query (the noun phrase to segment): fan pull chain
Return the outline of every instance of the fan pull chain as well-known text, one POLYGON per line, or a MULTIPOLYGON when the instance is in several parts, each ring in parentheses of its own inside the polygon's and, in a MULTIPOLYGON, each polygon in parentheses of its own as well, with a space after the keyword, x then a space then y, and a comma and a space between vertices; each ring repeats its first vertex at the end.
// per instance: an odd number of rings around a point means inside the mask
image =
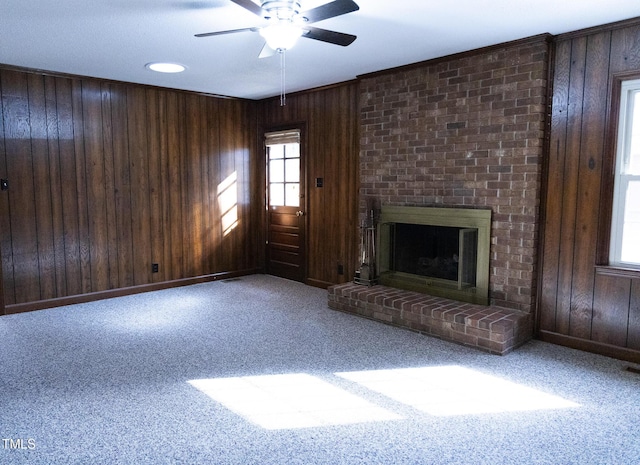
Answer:
POLYGON ((280 55, 280 61, 281 81, 280 104, 280 106, 286 106, 286 62, 285 57, 286 49, 279 49, 278 51, 280 55))

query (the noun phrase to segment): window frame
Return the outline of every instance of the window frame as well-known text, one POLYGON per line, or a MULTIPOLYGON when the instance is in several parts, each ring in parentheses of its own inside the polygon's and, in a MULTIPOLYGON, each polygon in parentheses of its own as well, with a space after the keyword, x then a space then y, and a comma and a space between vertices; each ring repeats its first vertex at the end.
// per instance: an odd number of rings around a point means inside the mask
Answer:
MULTIPOLYGON (((613 171, 613 191, 611 207, 611 228, 610 232, 608 262, 610 266, 621 268, 630 268, 640 270, 640 262, 631 262, 622 260, 622 246, 624 230, 624 215, 627 193, 631 181, 640 181, 640 174, 629 174, 624 172, 626 159, 631 141, 631 135, 629 131, 630 118, 634 109, 630 104, 632 94, 640 95, 640 78, 621 79, 616 88, 617 93, 613 95, 618 101, 616 112, 611 115, 617 120, 616 129, 613 135, 615 139, 615 145, 613 171)), ((634 105, 640 104, 637 96, 634 105)))
POLYGON ((613 75, 610 81, 610 100, 605 148, 603 170, 603 184, 601 192, 601 213, 599 228, 599 239, 597 243, 597 263, 596 268, 599 273, 612 274, 622 273, 625 277, 631 272, 635 278, 640 272, 640 264, 621 262, 611 258, 616 253, 612 249, 616 231, 613 223, 618 218, 614 208, 620 208, 617 200, 617 191, 620 187, 617 181, 618 169, 622 159, 618 156, 622 101, 622 89, 625 82, 640 80, 640 70, 613 75))

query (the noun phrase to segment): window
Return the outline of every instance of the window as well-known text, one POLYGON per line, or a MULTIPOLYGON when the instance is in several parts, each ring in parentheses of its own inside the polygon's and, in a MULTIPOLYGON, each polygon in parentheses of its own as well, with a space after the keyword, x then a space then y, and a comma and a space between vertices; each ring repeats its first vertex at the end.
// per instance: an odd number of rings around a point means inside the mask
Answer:
POLYGON ((269 206, 277 206, 300 207, 300 132, 296 131, 269 133, 265 135, 265 141, 267 153, 268 175, 268 188, 269 206))
POLYGON ((640 78, 621 82, 620 108, 617 141, 611 236, 609 265, 640 268, 640 222, 640 78))

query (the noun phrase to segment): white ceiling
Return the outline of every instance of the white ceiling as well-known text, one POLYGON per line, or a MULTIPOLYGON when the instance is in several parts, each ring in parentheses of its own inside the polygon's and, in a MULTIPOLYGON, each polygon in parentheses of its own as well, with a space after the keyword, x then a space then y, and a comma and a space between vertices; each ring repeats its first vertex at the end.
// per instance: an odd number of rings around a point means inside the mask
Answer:
MULTIPOLYGON (((278 95, 280 91, 280 61, 278 55, 268 58, 258 59, 264 42, 258 33, 250 32, 195 39, 195 33, 250 27, 262 24, 261 19, 228 0, 1 0, 0 5, 0 63, 16 66, 230 96, 257 99, 278 95), (187 66, 186 72, 172 75, 155 73, 145 69, 145 64, 154 61, 178 62, 187 66)), ((286 73, 287 91, 292 92, 349 80, 364 74, 543 33, 557 34, 640 16, 640 0, 456 0, 451 2, 439 0, 355 0, 360 7, 359 11, 312 24, 318 27, 358 35, 357 40, 347 48, 304 38, 286 54, 286 73)), ((327 3, 329 0, 301 0, 303 11, 327 3)))

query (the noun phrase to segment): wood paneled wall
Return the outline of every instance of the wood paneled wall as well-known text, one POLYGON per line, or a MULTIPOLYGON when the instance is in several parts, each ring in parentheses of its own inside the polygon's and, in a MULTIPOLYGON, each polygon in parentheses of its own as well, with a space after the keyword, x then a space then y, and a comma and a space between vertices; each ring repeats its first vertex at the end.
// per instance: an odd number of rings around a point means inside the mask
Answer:
POLYGON ((612 187, 613 147, 608 138, 611 132, 613 82, 617 77, 640 70, 640 21, 637 20, 556 38, 550 149, 547 167, 542 253, 539 317, 539 331, 543 339, 614 356, 640 360, 640 272, 623 272, 606 267, 606 254, 601 253, 608 239, 609 217, 612 187))
POLYGON ((223 273, 236 273, 259 268, 263 241, 260 236, 262 202, 254 187, 260 180, 261 171, 256 162, 256 103, 106 81, 51 76, 0 68, 0 177, 9 180, 9 190, 0 192, 0 202, 3 297, 8 310, 28 302, 43 301, 223 273), (152 273, 152 263, 158 263, 158 273, 152 273))
POLYGON ((307 283, 322 287, 351 280, 355 273, 358 237, 359 130, 358 83, 352 82, 344 84, 287 96, 286 106, 280 106, 280 99, 272 99, 261 102, 260 119, 262 123, 261 133, 273 128, 304 125, 304 155, 306 160, 307 208, 307 283), (324 178, 324 187, 316 187, 315 178, 324 178), (337 271, 342 266, 342 275, 337 271))

